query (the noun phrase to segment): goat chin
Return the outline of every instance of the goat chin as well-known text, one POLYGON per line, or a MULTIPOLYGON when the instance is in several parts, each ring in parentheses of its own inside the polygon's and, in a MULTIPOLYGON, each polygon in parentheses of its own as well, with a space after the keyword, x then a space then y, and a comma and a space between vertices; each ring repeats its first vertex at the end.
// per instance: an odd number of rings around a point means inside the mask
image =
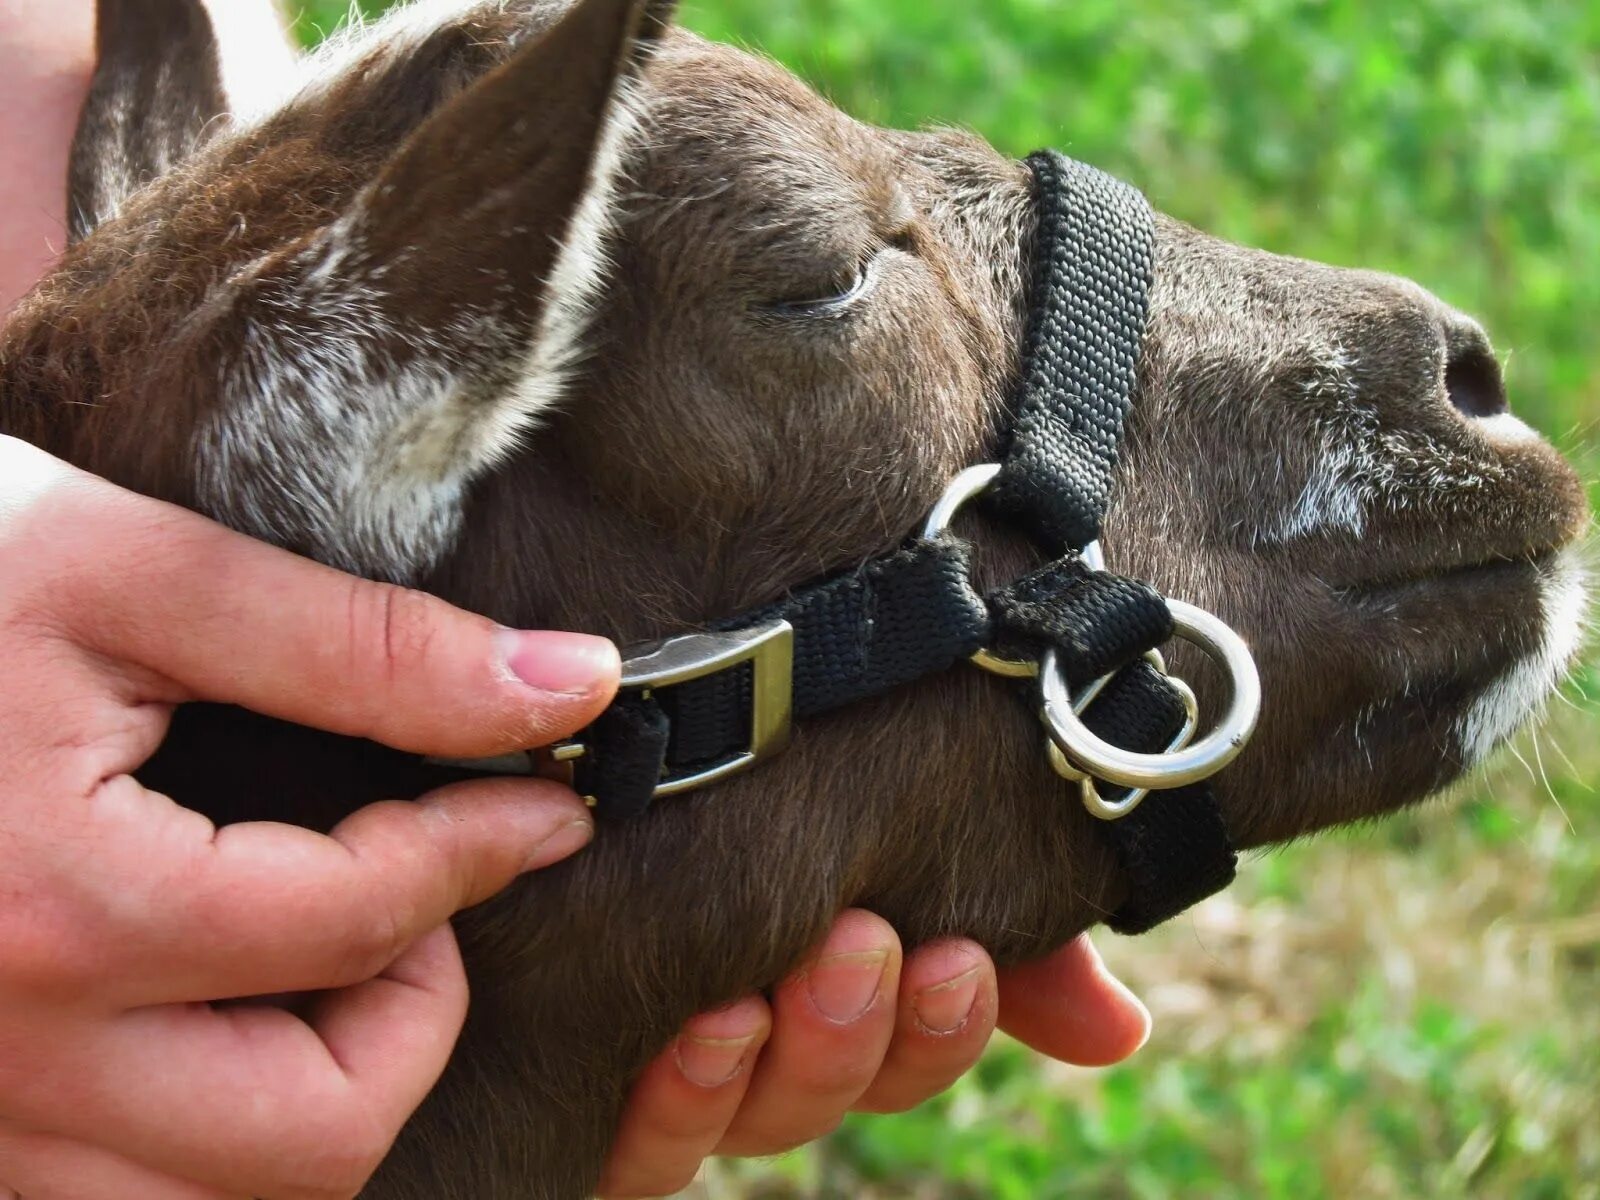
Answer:
POLYGON ((1543 574, 1538 600, 1544 636, 1535 650, 1510 666, 1457 720, 1457 737, 1463 761, 1470 766, 1478 765, 1540 712, 1577 662, 1584 635, 1588 602, 1587 573, 1577 549, 1562 552, 1543 574))

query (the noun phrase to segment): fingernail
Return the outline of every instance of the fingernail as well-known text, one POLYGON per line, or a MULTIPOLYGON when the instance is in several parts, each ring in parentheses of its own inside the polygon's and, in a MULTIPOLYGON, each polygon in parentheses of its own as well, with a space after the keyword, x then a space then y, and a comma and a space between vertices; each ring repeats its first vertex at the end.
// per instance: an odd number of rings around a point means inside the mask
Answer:
POLYGON ((1144 1023, 1141 1037, 1134 1049, 1133 1053, 1137 1053, 1145 1047, 1149 1042, 1153 1033, 1153 1018, 1147 1006, 1135 997, 1133 1002, 1144 1014, 1144 1023))
POLYGON ((964 1026, 970 1016, 976 999, 981 968, 973 967, 961 975, 944 983, 932 986, 918 993, 913 1000, 913 1010, 918 1022, 926 1032, 938 1035, 946 1035, 956 1032, 964 1026))
POLYGON ((587 846, 593 838, 594 828, 592 820, 586 817, 581 817, 555 829, 537 845, 528 857, 524 866, 524 871, 532 871, 554 864, 587 846))
POLYGON ((502 630, 499 636, 500 652, 506 667, 515 678, 532 688, 561 695, 585 696, 613 683, 619 672, 619 654, 613 643, 606 639, 583 634, 559 632, 502 630))
POLYGON ((806 974, 807 985, 813 1004, 824 1017, 837 1024, 848 1024, 860 1018, 872 1006, 880 988, 888 957, 887 951, 878 951, 840 954, 819 960, 806 974))
POLYGON ((1140 1038, 1131 1053, 1136 1053, 1147 1045, 1153 1033, 1153 1017, 1147 1005, 1119 980, 1114 980, 1117 986, 1124 994, 1131 1007, 1141 1015, 1142 1024, 1140 1038))
POLYGON ((738 1077, 744 1068, 746 1054, 755 1040, 754 1036, 729 1039, 714 1039, 682 1035, 675 1045, 675 1057, 680 1070, 689 1081, 700 1087, 710 1089, 721 1087, 738 1077))
POLYGON ((1132 990, 1111 971, 1095 944, 1085 935, 1083 939, 1089 959, 1095 971, 1126 1004, 1141 1016, 1141 1036, 1132 1053, 1136 1053, 1148 1043, 1153 1031, 1153 1018, 1147 1006, 1132 990))

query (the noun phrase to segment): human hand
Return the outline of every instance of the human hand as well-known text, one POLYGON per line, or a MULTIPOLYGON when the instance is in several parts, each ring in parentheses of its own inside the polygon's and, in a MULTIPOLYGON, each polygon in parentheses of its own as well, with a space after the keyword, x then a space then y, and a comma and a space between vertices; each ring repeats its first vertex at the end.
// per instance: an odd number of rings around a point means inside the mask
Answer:
MULTIPOLYGON (((103 1198, 344 1195, 357 1190, 445 1062, 465 1009, 465 985, 447 915, 588 841, 588 813, 553 784, 490 781, 449 789, 414 805, 374 805, 325 837, 273 825, 222 830, 136 786, 126 774, 158 745, 172 705, 191 698, 222 700, 421 752, 470 757, 552 740, 586 724, 615 686, 615 652, 589 639, 509 634, 424 597, 357 581, 229 533, 184 511, 118 491, 11 439, 0 438, 0 652, 9 685, 0 696, 0 744, 9 766, 0 788, 0 878, 0 1196, 103 1198), (332 988, 305 1022, 273 1007, 212 1008, 203 1000, 332 988), (488 667, 510 646, 533 651, 517 663, 549 669, 563 657, 574 674, 552 693, 488 667)), ((957 939, 918 949, 904 964, 893 930, 867 913, 845 913, 811 966, 777 989, 773 1008, 754 998, 696 1019, 637 1087, 606 1184, 617 1195, 671 1191, 709 1153, 773 1153, 826 1133, 849 1107, 886 1112, 918 1104, 970 1068, 1002 1014, 1008 1030, 1051 1055, 1086 1064, 1119 1060, 1144 1040, 1144 1010, 1101 970, 1086 942, 999 978, 979 947, 957 939)))
POLYGON ((444 1066, 464 1017, 468 990, 448 917, 590 841, 591 817, 573 794, 549 782, 482 781, 443 790, 415 804, 378 804, 354 814, 328 836, 267 823, 223 828, 139 786, 130 774, 159 746, 175 704, 198 699, 236 703, 270 715, 427 754, 475 758, 548 742, 585 726, 613 694, 620 666, 610 643, 574 635, 511 632, 422 595, 353 579, 85 475, 14 439, 0 438, 0 1196, 43 1200, 194 1200, 349 1196, 359 1189, 444 1066), (320 991, 304 1018, 270 1005, 215 1005, 220 999, 320 991))
POLYGON ((806 1143, 834 1129, 847 1111, 893 1112, 909 1109, 943 1090, 974 1065, 997 1025, 1050 1057, 1086 1066, 1110 1065, 1132 1055, 1149 1036, 1149 1014, 1105 968, 1086 936, 1039 962, 997 973, 981 946, 961 938, 926 945, 904 959, 894 930, 873 914, 853 910, 842 916, 811 963, 775 989, 771 1004, 756 996, 693 1019, 636 1083, 600 1190, 609 1200, 670 1194, 687 1186, 706 1155, 767 1155, 806 1143))

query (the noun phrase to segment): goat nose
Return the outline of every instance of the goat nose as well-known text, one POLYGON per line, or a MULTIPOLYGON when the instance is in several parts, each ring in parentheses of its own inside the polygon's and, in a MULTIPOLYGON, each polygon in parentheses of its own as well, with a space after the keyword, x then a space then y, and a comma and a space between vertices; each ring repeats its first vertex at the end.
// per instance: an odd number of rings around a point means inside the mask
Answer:
POLYGON ((1446 345, 1445 388, 1450 404, 1465 416, 1476 418, 1492 417, 1510 411, 1501 369, 1487 338, 1479 326, 1463 318, 1446 321, 1443 331, 1446 345))

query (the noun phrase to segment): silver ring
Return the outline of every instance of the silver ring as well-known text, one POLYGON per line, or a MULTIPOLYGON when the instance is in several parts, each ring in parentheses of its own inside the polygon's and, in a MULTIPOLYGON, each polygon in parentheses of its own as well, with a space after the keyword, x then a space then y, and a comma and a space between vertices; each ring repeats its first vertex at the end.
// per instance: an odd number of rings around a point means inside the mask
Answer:
MULTIPOLYGON (((1119 801, 1107 801, 1100 793, 1097 780, 1073 766, 1059 746, 1047 736, 1046 744, 1049 761, 1062 778, 1079 784, 1081 799, 1087 811, 1096 818, 1105 821, 1115 821, 1132 813, 1152 792, 1147 788, 1133 788, 1119 801)), ((1182 678, 1169 677, 1168 682, 1178 691, 1185 710, 1185 723, 1165 750, 1169 754, 1188 745, 1197 731, 1199 722, 1198 703, 1193 691, 1182 678)), ((1081 713, 1087 705, 1080 702, 1075 708, 1081 713)))
POLYGON ((1086 727, 1074 709, 1074 700, 1054 649, 1047 650, 1041 661, 1043 704, 1042 715, 1052 740, 1074 766, 1095 777, 1123 787, 1162 790, 1185 786, 1211 777, 1231 763, 1250 740, 1262 709, 1259 675, 1247 644, 1228 626, 1213 615, 1185 602, 1168 600, 1177 636, 1202 648, 1224 667, 1230 678, 1232 696, 1228 710, 1216 728, 1195 744, 1170 753, 1146 754, 1127 751, 1099 738, 1086 727))
MULTIPOLYGON (((933 540, 945 532, 962 509, 988 489, 1001 472, 1003 464, 991 463, 967 468, 956 476, 929 514, 922 533, 924 540, 933 540)), ((1008 678, 1036 678, 1041 673, 1041 663, 1030 660, 1010 659, 983 648, 970 655, 970 662, 989 673, 1008 678)), ((1099 542, 1094 542, 1084 549, 1081 555, 1091 570, 1100 571, 1106 569, 1099 542)))
POLYGON ((963 507, 989 488, 1002 470, 1002 464, 993 463, 978 465, 965 469, 956 476, 929 514, 922 535, 925 540, 933 540, 945 532, 963 507))

